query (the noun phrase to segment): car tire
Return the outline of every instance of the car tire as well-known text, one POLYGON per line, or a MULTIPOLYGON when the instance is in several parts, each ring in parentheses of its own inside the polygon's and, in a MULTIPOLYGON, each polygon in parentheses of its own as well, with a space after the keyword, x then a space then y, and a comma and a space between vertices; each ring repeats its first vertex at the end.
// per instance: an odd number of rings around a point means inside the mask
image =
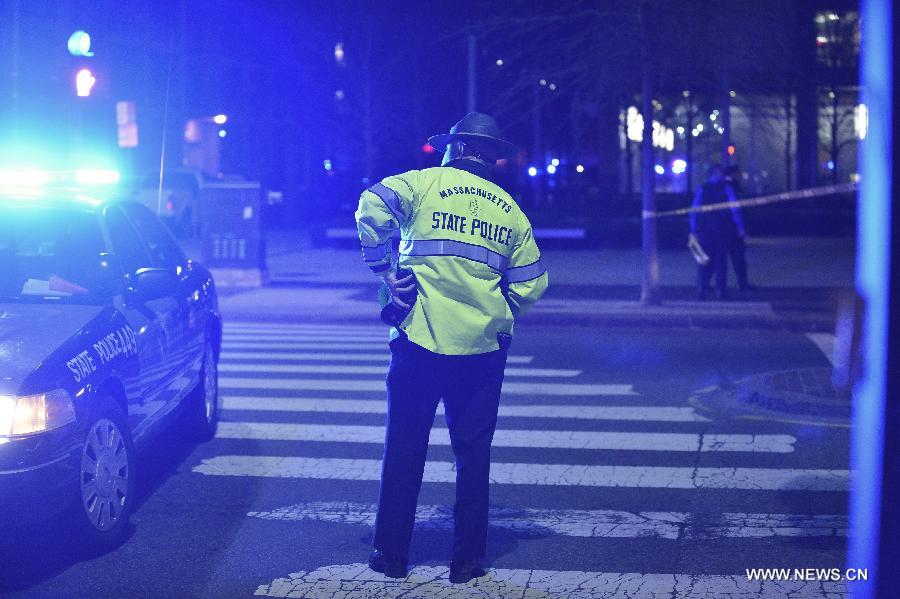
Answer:
POLYGON ((215 437, 217 431, 219 419, 219 403, 217 357, 212 342, 206 340, 199 382, 189 399, 188 412, 195 438, 200 441, 208 441, 215 437))
POLYGON ((121 409, 111 401, 104 401, 92 418, 81 441, 81 460, 79 466, 78 498, 74 507, 74 517, 75 537, 82 548, 92 553, 103 553, 116 547, 125 537, 136 494, 135 473, 136 451, 126 419, 121 409))

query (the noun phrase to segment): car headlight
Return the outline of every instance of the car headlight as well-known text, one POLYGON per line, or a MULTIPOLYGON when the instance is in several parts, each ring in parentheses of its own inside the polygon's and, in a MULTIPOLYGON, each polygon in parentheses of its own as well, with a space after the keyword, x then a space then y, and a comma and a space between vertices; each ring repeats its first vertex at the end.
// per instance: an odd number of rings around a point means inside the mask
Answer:
POLYGON ((71 396, 64 390, 58 389, 45 393, 16 397, 0 396, 0 436, 15 436, 31 434, 56 429, 75 421, 74 407, 71 396))

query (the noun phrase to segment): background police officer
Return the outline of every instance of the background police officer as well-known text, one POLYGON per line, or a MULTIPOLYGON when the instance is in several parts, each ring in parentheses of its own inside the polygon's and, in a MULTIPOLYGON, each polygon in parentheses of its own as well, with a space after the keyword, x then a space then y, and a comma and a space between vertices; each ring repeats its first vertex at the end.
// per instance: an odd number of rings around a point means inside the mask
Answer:
POLYGON ((470 113, 450 129, 450 133, 430 137, 431 146, 446 150, 441 166, 388 177, 362 193, 356 217, 365 262, 384 282, 392 297, 391 362, 387 378, 388 414, 381 483, 370 567, 391 577, 406 577, 407 557, 431 428, 439 400, 445 403, 445 415, 456 460, 456 496, 450 581, 463 582, 485 574, 481 563, 486 551, 490 454, 509 343, 513 335, 513 319, 541 297, 549 283, 529 222, 511 196, 492 180, 496 159, 514 156, 515 146, 503 139, 494 120, 486 114, 470 113), (391 264, 391 238, 399 228, 401 239, 397 267, 391 264))
MULTIPOLYGON (((739 234, 743 236, 743 224, 738 211, 734 208, 722 207, 690 214, 690 233, 696 237, 709 258, 708 263, 699 265, 697 280, 699 300, 706 299, 712 275, 715 274, 716 297, 723 300, 728 299, 727 286, 727 256, 730 241, 739 234)), ((713 164, 709 169, 709 176, 707 182, 697 190, 693 204, 694 208, 736 201, 733 188, 724 180, 724 172, 721 164, 713 164)))
MULTIPOLYGON (((737 279, 739 290, 744 291, 753 289, 756 287, 748 282, 746 254, 746 232, 740 207, 735 206, 731 209, 735 225, 732 229, 732 234, 729 240, 728 253, 737 279)), ((741 181, 742 171, 738 165, 729 165, 724 172, 725 182, 731 189, 734 197, 738 199, 742 197, 741 181)))

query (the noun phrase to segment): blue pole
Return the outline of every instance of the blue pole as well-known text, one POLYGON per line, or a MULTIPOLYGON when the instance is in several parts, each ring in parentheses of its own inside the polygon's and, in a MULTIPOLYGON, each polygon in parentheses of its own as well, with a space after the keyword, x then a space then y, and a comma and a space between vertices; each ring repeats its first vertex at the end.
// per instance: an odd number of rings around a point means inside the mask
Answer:
POLYGON ((861 73, 863 101, 868 108, 869 126, 865 141, 861 145, 861 180, 858 204, 858 224, 856 270, 856 288, 866 305, 862 336, 863 373, 853 389, 853 429, 851 443, 851 466, 855 474, 850 502, 850 531, 847 568, 867 568, 868 582, 849 583, 855 598, 888 597, 889 572, 878 572, 880 542, 898 542, 882 532, 883 483, 885 442, 885 420, 888 378, 888 345, 891 244, 892 130, 892 0, 862 0, 861 73))

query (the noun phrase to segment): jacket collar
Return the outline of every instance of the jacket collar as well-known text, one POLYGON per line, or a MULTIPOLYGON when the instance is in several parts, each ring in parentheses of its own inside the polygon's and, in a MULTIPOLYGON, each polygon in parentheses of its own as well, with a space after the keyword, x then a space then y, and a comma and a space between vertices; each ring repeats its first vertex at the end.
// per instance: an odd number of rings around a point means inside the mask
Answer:
POLYGON ((477 161, 465 158, 460 158, 447 163, 446 166, 465 171, 492 182, 496 184, 494 176, 493 168, 477 161))

